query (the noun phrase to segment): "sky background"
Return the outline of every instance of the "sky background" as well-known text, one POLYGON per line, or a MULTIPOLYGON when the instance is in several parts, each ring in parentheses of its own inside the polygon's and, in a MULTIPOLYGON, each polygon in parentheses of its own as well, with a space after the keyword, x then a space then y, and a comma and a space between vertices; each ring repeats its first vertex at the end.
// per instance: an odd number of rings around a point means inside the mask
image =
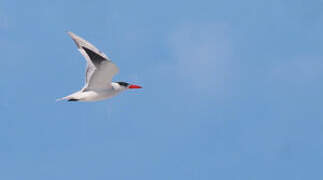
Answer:
POLYGON ((99 180, 103 179, 124 180, 260 180, 296 180, 323 179, 323 84, 323 0, 318 0, 224 0, 177 1, 171 0, 156 1, 146 0, 127 1, 117 0, 68 1, 64 0, 18 1, 0 0, 0 7, 0 77, 0 179, 7 180, 99 180), (55 102, 56 98, 62 97, 80 89, 84 81, 85 61, 68 35, 67 29, 91 42, 110 57, 120 69, 120 73, 113 79, 143 85, 143 89, 125 92, 109 100, 92 103, 55 102))

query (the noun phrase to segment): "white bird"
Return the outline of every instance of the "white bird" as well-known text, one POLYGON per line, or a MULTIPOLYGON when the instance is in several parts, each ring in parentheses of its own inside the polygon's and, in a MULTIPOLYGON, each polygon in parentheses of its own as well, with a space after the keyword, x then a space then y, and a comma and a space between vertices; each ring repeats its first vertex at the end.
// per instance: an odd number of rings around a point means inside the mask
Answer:
POLYGON ((86 81, 84 86, 81 90, 74 93, 65 97, 58 99, 58 101, 62 100, 73 101, 97 101, 113 97, 114 96, 127 89, 137 89, 142 87, 140 86, 123 82, 112 82, 113 75, 114 77, 119 71, 118 67, 103 53, 100 51, 93 45, 87 41, 71 32, 67 32, 74 41, 77 46, 79 51, 85 58, 87 62, 86 75, 86 81))

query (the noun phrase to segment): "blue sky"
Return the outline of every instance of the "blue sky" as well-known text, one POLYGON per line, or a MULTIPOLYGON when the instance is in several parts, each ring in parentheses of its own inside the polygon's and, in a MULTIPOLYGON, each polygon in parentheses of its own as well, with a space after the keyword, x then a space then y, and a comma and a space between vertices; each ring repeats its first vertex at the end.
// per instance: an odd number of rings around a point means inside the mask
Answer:
POLYGON ((34 180, 79 179, 161 180, 170 179, 215 180, 252 179, 256 180, 289 179, 302 180, 323 178, 322 166, 323 158, 323 97, 322 93, 323 67, 323 1, 290 0, 200 1, 150 1, 146 0, 130 1, 103 0, 85 1, 32 1, 0 1, 0 47, 1 51, 0 126, 0 179, 13 180, 30 179, 34 180), (110 100, 92 103, 56 103, 55 99, 76 91, 83 86, 85 61, 67 34, 68 29, 91 42, 108 55, 121 68, 114 80, 141 84, 145 89, 125 92, 110 100))

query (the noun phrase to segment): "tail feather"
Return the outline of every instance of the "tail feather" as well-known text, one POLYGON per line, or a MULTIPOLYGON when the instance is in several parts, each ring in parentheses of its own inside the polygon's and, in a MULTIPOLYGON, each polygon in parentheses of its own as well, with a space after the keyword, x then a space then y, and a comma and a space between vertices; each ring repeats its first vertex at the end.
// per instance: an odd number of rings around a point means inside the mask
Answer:
POLYGON ((65 100, 68 100, 69 99, 67 95, 66 97, 56 99, 56 103, 57 102, 65 100))
POLYGON ((60 98, 56 99, 56 102, 61 101, 67 100, 68 101, 79 101, 80 99, 79 92, 75 92, 77 93, 74 93, 70 95, 60 98))
POLYGON ((55 100, 58 101, 56 102, 65 100, 70 101, 79 101, 80 99, 80 94, 79 96, 80 92, 78 92, 80 91, 76 92, 67 96, 57 99, 55 100))
POLYGON ((62 97, 64 98, 60 98, 56 99, 56 102, 63 101, 63 100, 72 101, 78 101, 80 100, 75 98, 69 97, 62 97))

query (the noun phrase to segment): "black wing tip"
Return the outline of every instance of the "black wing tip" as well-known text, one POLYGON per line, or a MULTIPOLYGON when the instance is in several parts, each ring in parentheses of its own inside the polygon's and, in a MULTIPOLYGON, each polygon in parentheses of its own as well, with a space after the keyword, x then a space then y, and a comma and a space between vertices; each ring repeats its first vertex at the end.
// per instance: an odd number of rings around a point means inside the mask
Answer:
POLYGON ((69 102, 74 102, 79 101, 79 99, 75 99, 71 98, 73 99, 68 99, 69 102))
POLYGON ((95 52, 87 47, 83 46, 82 47, 83 49, 89 57, 93 63, 93 64, 97 65, 95 64, 99 64, 103 61, 108 61, 108 59, 102 56, 96 52, 95 52))

